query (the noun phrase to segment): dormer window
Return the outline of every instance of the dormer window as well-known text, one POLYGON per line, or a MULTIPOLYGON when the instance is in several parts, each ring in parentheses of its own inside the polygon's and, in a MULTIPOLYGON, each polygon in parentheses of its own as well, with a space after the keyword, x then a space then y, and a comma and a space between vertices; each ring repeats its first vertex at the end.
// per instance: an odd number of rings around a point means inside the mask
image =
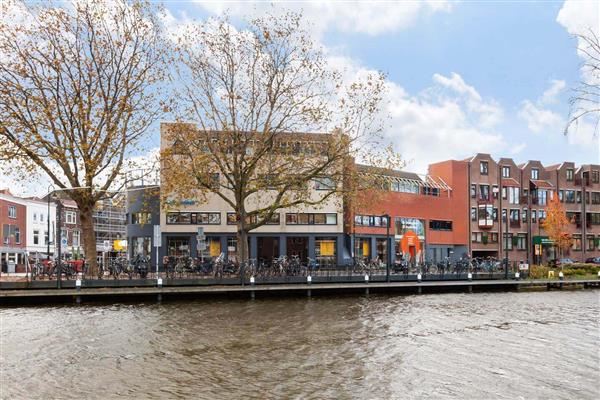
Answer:
POLYGON ((489 165, 487 161, 481 161, 480 164, 480 174, 483 175, 488 175, 489 167, 489 165))
POLYGON ((502 177, 505 178, 510 178, 510 167, 508 166, 503 166, 502 169, 502 177))
POLYGON ((531 171, 531 179, 536 180, 540 179, 539 178, 539 170, 536 168, 532 168, 531 171))

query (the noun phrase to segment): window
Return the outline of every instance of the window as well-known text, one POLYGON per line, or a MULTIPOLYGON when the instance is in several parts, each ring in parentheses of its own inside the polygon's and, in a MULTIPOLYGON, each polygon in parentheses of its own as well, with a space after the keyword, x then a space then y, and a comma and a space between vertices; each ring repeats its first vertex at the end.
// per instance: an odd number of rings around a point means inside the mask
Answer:
POLYGON ((489 165, 487 161, 480 161, 480 174, 483 175, 488 175, 488 169, 489 165))
POLYGON ((167 255, 170 256, 180 257, 181 256, 190 256, 190 251, 189 238, 167 237, 167 255))
POLYGON ((44 231, 44 245, 48 245, 49 243, 49 238, 48 231, 44 231))
POLYGON ((493 220, 494 221, 498 221, 498 208, 493 208, 492 214, 493 220))
MULTIPOLYGON (((234 212, 227 212, 227 225, 236 225, 239 220, 238 215, 234 212)), ((280 213, 274 213, 270 220, 266 221, 265 225, 280 225, 280 213)), ((255 214, 250 217, 247 217, 247 223, 255 224, 258 220, 258 218, 255 214)))
POLYGON ((335 183, 332 178, 326 177, 321 177, 314 180, 316 190, 331 190, 335 188, 335 183))
POLYGON ((575 203, 576 197, 575 191, 573 190, 564 190, 564 193, 563 198, 565 203, 575 203))
POLYGON ((33 243, 34 245, 38 245, 39 243, 39 230, 33 230, 33 243))
POLYGON ((489 185, 479 185, 480 191, 480 200, 488 200, 490 199, 489 194, 489 185))
POLYGON ((566 169, 566 180, 569 181, 573 181, 574 174, 574 170, 572 169, 566 169))
POLYGON ((44 214, 42 213, 40 213, 40 222, 44 222, 44 214))
POLYGON ((527 223, 527 215, 528 213, 526 208, 523 208, 522 213, 522 221, 523 223, 527 223))
POLYGON ((532 168, 531 171, 531 179, 536 180, 540 179, 539 178, 539 170, 536 168, 532 168))
POLYGON ((503 166, 502 169, 502 177, 505 178, 510 178, 510 167, 508 166, 503 166))
POLYGON ((538 215, 538 219, 541 224, 546 217, 546 211, 544 210, 539 210, 538 215))
POLYGON ((517 187, 508 187, 508 196, 509 204, 519 204, 520 200, 519 195, 520 197, 520 189, 517 187))
POLYGON ((480 205, 478 211, 478 224, 480 227, 483 226, 488 227, 493 226, 493 209, 492 205, 480 205))
POLYGON ((531 221, 532 223, 536 223, 536 214, 537 214, 536 210, 532 210, 531 213, 531 221))
POLYGON ((573 235, 572 240, 572 249, 576 251, 581 251, 582 249, 582 239, 581 235, 573 235))
POLYGON ((81 246, 80 245, 80 231, 78 230, 73 230, 72 235, 72 246, 77 247, 81 246))
POLYGON ((600 183, 600 174, 598 170, 593 170, 592 173, 592 182, 595 183, 600 183))
POLYGON ((510 219, 511 223, 513 222, 518 223, 520 220, 520 210, 518 209, 510 209, 510 219))
POLYGON ((594 204, 600 204, 600 192, 592 192, 591 195, 591 203, 594 204))
POLYGON ((452 221, 434 220, 430 220, 429 225, 429 226, 431 230, 435 230, 452 231, 452 221))
POLYGON ((516 246, 517 250, 526 250, 527 246, 527 235, 525 234, 518 234, 516 237, 516 246))
POLYGON ((15 226, 14 228, 14 232, 15 242, 16 244, 20 244, 21 243, 20 232, 20 228, 15 226))
POLYGON ((593 235, 586 235, 587 241, 587 250, 594 250, 595 248, 595 240, 593 235))
POLYGON ((9 218, 17 218, 16 206, 11 205, 11 206, 8 207, 8 214, 9 218))
POLYGON ((435 196, 439 196, 440 193, 438 188, 427 187, 423 187, 423 195, 435 196))
POLYGON ((33 213, 33 221, 37 221, 37 213, 33 213))
POLYGON ((591 221, 589 222, 593 225, 600 225, 600 213, 588 213, 587 216, 587 221, 591 221))
POLYGON ((476 198, 477 195, 476 186, 475 184, 471 184, 470 189, 470 194, 471 198, 476 198))
POLYGON ((401 182, 393 181, 391 185, 391 190, 393 191, 407 193, 419 194, 419 186, 417 183, 402 181, 401 182))
POLYGON ((387 227, 388 222, 386 216, 360 215, 355 215, 355 226, 364 226, 383 227, 387 227))
POLYGON ((337 225, 337 213, 286 213, 286 225, 337 225))
POLYGON ((76 212, 74 211, 65 211, 65 223, 68 224, 76 224, 76 212))
POLYGON ((506 200, 508 198, 508 194, 507 187, 502 187, 502 199, 506 200))
POLYGON ((140 212, 138 213, 132 213, 131 216, 131 223, 134 224, 150 224, 151 222, 151 213, 147 212, 140 212))
POLYGON ((503 234, 504 242, 504 249, 512 250, 513 248, 513 243, 512 239, 513 235, 511 233, 507 234, 505 233, 503 234))
POLYGON ((576 194, 576 203, 580 204, 582 200, 581 191, 577 191, 576 194))
POLYGON ((219 225, 221 222, 221 214, 218 212, 167 212, 166 216, 167 220, 167 224, 175 224, 183 225, 187 224, 198 225, 219 225))
POLYGON ((472 207, 471 210, 471 219, 472 221, 476 221, 477 219, 477 209, 474 207, 472 207))
POLYGON ((537 193, 537 204, 542 205, 547 205, 548 190, 538 190, 537 193))
MULTIPOLYGON (((336 254, 336 237, 315 237, 315 256, 318 261, 331 261, 335 260, 336 254)), ((380 259, 385 260, 383 257, 380 259)))
POLYGON ((133 257, 140 256, 147 256, 151 255, 151 237, 133 237, 132 240, 132 245, 131 245, 133 257))

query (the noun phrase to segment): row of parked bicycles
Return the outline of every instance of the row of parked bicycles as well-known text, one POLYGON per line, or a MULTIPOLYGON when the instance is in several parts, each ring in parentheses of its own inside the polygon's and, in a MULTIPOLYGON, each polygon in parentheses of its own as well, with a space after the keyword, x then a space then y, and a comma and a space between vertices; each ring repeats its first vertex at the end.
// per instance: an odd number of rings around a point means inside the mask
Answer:
MULTIPOLYGON (((320 275, 379 275, 389 273, 386 264, 378 257, 373 259, 359 258, 341 266, 309 258, 302 260, 298 255, 277 257, 270 260, 251 259, 242 263, 233 262, 222 253, 218 257, 206 258, 194 258, 187 256, 167 256, 162 259, 162 269, 167 279, 189 277, 193 276, 221 278, 242 277, 278 277, 320 275)), ((400 260, 390 266, 389 272, 393 274, 415 274, 444 276, 449 274, 486 273, 490 274, 503 272, 507 265, 501 260, 490 257, 486 258, 462 258, 454 262, 448 258, 435 262, 430 261, 400 260)), ((151 271, 150 257, 137 255, 131 259, 120 257, 112 259, 105 265, 99 264, 97 278, 130 279, 137 278, 146 279, 151 271)), ((86 277, 93 278, 89 273, 89 266, 84 260, 70 261, 63 260, 60 264, 51 260, 35 260, 31 264, 31 274, 33 279, 56 278, 60 269, 60 276, 70 279, 80 274, 86 277)))
MULTIPOLYGON (((64 259, 60 261, 37 258, 29 262, 32 280, 45 279, 56 279, 59 275, 67 280, 81 274, 85 277, 93 278, 90 273, 89 265, 84 259, 74 260, 68 260, 64 259)), ((132 279, 134 277, 146 278, 150 270, 150 261, 149 257, 138 255, 129 260, 125 257, 119 257, 111 260, 105 265, 101 263, 98 265, 97 278, 101 279, 108 276, 115 279, 124 278, 132 279)))

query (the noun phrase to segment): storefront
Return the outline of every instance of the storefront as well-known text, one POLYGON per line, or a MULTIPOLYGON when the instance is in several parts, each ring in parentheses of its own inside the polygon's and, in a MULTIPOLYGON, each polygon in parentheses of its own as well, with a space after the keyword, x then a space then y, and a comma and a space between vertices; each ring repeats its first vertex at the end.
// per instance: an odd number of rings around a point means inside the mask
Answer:
POLYGON ((534 253, 536 264, 544 264, 548 262, 557 258, 556 253, 555 242, 547 236, 533 236, 534 253))

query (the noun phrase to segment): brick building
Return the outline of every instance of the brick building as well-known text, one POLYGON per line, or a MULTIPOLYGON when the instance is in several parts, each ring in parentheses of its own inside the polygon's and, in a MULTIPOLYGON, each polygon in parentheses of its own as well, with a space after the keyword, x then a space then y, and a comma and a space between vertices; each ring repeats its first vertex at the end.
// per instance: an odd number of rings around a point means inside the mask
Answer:
POLYGON ((25 272, 26 238, 26 204, 23 199, 13 196, 7 188, 0 191, 0 224, 2 228, 1 232, 0 259, 2 272, 25 272))
POLYGON ((403 259, 419 262, 425 260, 440 261, 449 258, 454 260, 468 253, 467 226, 465 218, 467 210, 465 186, 466 178, 466 166, 449 168, 457 162, 449 161, 435 168, 430 168, 430 174, 424 177, 411 172, 383 170, 365 166, 358 166, 360 174, 377 174, 382 175, 384 192, 373 202, 366 201, 356 207, 356 215, 348 215, 352 225, 347 228, 347 233, 351 238, 354 257, 378 258, 384 262, 396 263, 403 259), (386 250, 391 247, 391 261, 386 250), (390 237, 388 237, 388 215, 390 226, 390 237))

